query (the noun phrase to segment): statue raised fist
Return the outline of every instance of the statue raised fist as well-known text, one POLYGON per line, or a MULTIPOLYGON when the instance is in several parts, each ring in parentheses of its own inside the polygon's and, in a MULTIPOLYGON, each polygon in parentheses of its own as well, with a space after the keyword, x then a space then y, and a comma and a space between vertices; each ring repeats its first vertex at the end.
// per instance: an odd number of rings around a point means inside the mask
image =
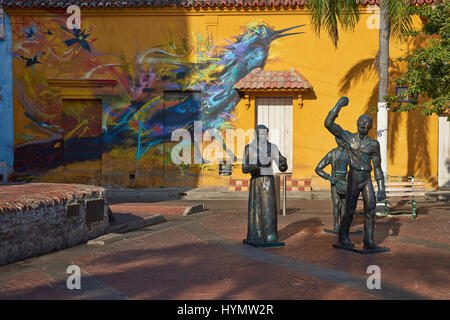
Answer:
POLYGON ((350 100, 346 97, 341 97, 336 104, 336 107, 343 107, 348 105, 349 101, 350 100))

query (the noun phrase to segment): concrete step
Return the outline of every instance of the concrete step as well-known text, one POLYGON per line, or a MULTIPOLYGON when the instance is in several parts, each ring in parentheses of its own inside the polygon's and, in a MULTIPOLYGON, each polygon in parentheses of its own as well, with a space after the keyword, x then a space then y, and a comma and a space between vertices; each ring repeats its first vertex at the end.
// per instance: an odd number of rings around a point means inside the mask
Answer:
POLYGON ((182 193, 188 189, 184 188, 155 188, 133 189, 115 189, 107 188, 106 191, 105 197, 108 202, 130 202, 134 201, 149 202, 171 200, 175 200, 180 199, 182 193))
POLYGON ((425 195, 427 199, 435 201, 441 201, 446 202, 450 201, 450 189, 444 188, 442 188, 442 189, 434 191, 428 192, 427 191, 425 195))
POLYGON ((205 205, 202 203, 165 203, 158 202, 154 203, 125 203, 108 205, 111 211, 113 220, 110 223, 109 234, 100 237, 89 241, 87 245, 98 245, 102 246, 126 238, 124 234, 153 225, 165 222, 176 216, 185 216, 205 211, 205 205))
MULTIPOLYGON (((181 195, 181 199, 190 200, 248 200, 249 192, 247 191, 234 191, 222 190, 212 191, 205 188, 204 190, 200 190, 196 189, 189 191, 185 192, 181 195)), ((331 194, 329 190, 320 190, 316 191, 286 191, 286 199, 299 200, 331 200, 331 194)))
POLYGON ((109 206, 114 215, 123 214, 135 214, 140 216, 150 214, 162 214, 166 216, 185 216, 196 213, 205 211, 205 207, 203 203, 191 204, 193 203, 178 203, 157 202, 155 203, 127 203, 113 204, 109 206))
POLYGON ((118 224, 114 224, 110 226, 110 233, 107 234, 92 240, 88 241, 87 245, 91 246, 93 245, 98 246, 102 246, 114 242, 121 240, 127 237, 126 233, 161 223, 168 221, 160 214, 156 214, 139 220, 135 220, 127 223, 118 224))
POLYGON ((123 223, 114 223, 110 225, 110 232, 117 233, 126 233, 152 225, 161 223, 167 221, 165 217, 163 215, 159 214, 155 214, 139 219, 134 219, 130 221, 123 223))
MULTIPOLYGON (((108 203, 137 202, 154 202, 183 199, 188 200, 248 200, 248 191, 228 191, 228 187, 201 187, 199 188, 157 188, 135 189, 106 189, 106 199, 108 203)), ((331 200, 331 195, 330 190, 314 190, 312 191, 287 191, 287 199, 298 200, 331 200)), ((425 199, 431 201, 450 201, 450 191, 446 190, 438 190, 425 192, 425 199)))

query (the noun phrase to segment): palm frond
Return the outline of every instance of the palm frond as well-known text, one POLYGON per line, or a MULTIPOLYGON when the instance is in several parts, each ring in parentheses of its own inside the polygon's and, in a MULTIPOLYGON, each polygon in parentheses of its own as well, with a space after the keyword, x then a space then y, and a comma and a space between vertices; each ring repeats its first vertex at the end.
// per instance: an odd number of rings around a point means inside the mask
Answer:
POLYGON ((413 23, 412 22, 412 18, 409 12, 409 8, 411 4, 409 0, 380 0, 380 7, 386 9, 388 14, 390 25, 390 35, 395 38, 400 39, 404 38, 404 33, 412 30, 413 23))
POLYGON ((321 29, 324 28, 331 39, 336 48, 339 38, 339 29, 348 30, 353 30, 359 19, 358 2, 354 0, 307 0, 306 3, 311 13, 311 23, 316 34, 320 36, 321 29))

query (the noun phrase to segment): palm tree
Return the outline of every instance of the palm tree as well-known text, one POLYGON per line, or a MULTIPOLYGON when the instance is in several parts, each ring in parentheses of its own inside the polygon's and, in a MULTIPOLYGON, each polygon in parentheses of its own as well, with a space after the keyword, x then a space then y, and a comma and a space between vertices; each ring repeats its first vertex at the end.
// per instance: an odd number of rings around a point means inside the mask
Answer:
POLYGON ((345 30, 353 30, 359 20, 359 9, 358 2, 354 0, 307 0, 306 3, 312 15, 311 19, 314 30, 318 36, 320 35, 321 29, 324 28, 328 34, 336 48, 339 38, 339 26, 345 30))
POLYGON ((388 94, 389 74, 389 43, 391 35, 395 38, 401 39, 405 31, 410 31, 412 28, 412 21, 411 17, 408 13, 408 8, 410 4, 410 0, 379 0, 380 4, 379 48, 378 54, 379 78, 378 101, 377 135, 381 150, 381 156, 382 162, 381 166, 385 176, 385 181, 387 181, 387 160, 388 118, 387 105, 384 97, 388 94))
MULTIPOLYGON (((378 142, 380 142, 382 159, 382 167, 386 180, 387 174, 387 115, 386 102, 384 98, 388 93, 389 73, 389 41, 391 36, 398 38, 402 38, 405 31, 410 31, 412 27, 412 21, 411 17, 408 13, 408 8, 410 4, 410 0, 379 0, 380 10, 379 49, 377 55, 376 64, 378 65, 379 77, 378 104, 377 129, 378 142)), ((351 0, 306 0, 307 5, 312 14, 311 19, 313 26, 315 32, 319 35, 322 28, 324 28, 336 48, 339 38, 339 28, 346 30, 353 30, 359 20, 359 1, 351 0)))

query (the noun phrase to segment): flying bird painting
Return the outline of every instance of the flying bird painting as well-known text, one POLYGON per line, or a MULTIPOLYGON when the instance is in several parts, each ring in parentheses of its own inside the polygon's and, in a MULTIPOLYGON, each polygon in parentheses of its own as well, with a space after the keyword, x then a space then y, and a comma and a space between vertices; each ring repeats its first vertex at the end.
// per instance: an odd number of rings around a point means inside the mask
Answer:
MULTIPOLYGON (((217 55, 211 57, 203 62, 189 62, 181 56, 173 54, 163 50, 155 50, 146 55, 139 57, 141 65, 134 68, 142 70, 142 63, 147 61, 153 77, 161 79, 165 88, 169 90, 175 90, 201 92, 201 94, 192 94, 161 110, 150 112, 150 116, 142 120, 141 126, 147 131, 156 127, 160 129, 140 139, 145 146, 157 145, 169 140, 173 131, 180 128, 192 129, 194 121, 203 121, 204 129, 221 129, 227 121, 231 121, 231 115, 240 99, 239 94, 233 87, 238 81, 257 68, 264 68, 269 55, 270 46, 273 41, 285 37, 299 34, 304 32, 287 32, 305 26, 303 25, 295 26, 280 30, 275 30, 264 23, 250 28, 242 34, 229 41, 230 44, 221 48, 217 55)), ((121 115, 115 117, 114 125, 106 132, 106 139, 116 137, 124 130, 129 130, 129 125, 142 108, 151 108, 148 103, 148 96, 142 95, 134 98, 121 115)), ((138 79, 129 82, 139 83, 138 79)))
POLYGON ((30 58, 28 58, 24 56, 21 55, 20 57, 22 60, 22 61, 26 62, 25 68, 26 67, 33 67, 33 72, 34 70, 34 65, 42 63, 37 59, 42 55, 46 53, 44 52, 39 52, 39 53, 35 55, 30 58))
POLYGON ((75 44, 78 44, 78 48, 81 48, 80 47, 85 50, 91 52, 91 49, 88 40, 89 35, 90 35, 85 29, 81 30, 82 29, 76 29, 70 30, 64 26, 60 27, 65 31, 69 33, 74 37, 72 38, 64 41, 64 42, 68 48, 75 44))

